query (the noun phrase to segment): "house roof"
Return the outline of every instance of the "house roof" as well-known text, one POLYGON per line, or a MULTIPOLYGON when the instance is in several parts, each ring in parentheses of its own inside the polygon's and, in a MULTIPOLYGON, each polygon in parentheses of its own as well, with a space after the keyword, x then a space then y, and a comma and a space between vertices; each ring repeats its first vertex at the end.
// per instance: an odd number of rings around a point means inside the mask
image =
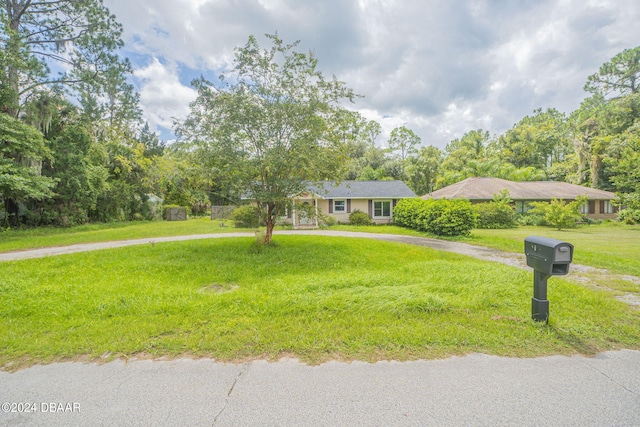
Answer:
POLYGON ((343 181, 336 186, 334 182, 326 181, 321 186, 313 185, 308 189, 320 197, 327 199, 340 198, 361 199, 382 198, 403 198, 416 197, 416 194, 402 181, 397 180, 395 181, 343 181))
POLYGON ((443 198, 462 198, 472 200, 492 200, 495 195, 506 189, 513 200, 549 200, 553 198, 568 200, 573 200, 580 196, 586 196, 592 200, 610 200, 616 198, 615 193, 563 182, 544 181, 526 182, 515 182, 497 178, 486 178, 477 177, 466 179, 421 197, 425 199, 430 198, 438 199, 443 198))

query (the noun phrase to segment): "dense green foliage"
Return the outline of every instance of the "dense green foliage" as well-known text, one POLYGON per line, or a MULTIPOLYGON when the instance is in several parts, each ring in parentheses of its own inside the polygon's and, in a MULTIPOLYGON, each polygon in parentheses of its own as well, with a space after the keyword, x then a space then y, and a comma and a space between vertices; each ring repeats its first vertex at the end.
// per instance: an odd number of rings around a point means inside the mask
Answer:
MULTIPOLYGON (((564 181, 616 192, 621 206, 620 219, 633 224, 640 220, 640 65, 640 47, 625 49, 585 79, 587 97, 576 111, 565 114, 553 108, 536 110, 499 136, 477 128, 450 142, 443 151, 433 146, 420 146, 420 137, 403 125, 391 131, 388 141, 380 141, 381 125, 341 106, 340 100, 356 98, 344 83, 324 77, 317 69, 318 60, 311 54, 300 53, 274 35, 272 49, 262 51, 252 36, 246 46, 236 49, 234 68, 222 71, 222 81, 216 85, 201 79, 194 82, 199 94, 188 120, 177 124, 176 133, 183 139, 169 148, 141 120, 137 94, 129 82, 130 62, 118 56, 123 28, 100 0, 35 2, 7 0, 0 10, 0 228, 49 225, 68 226, 86 223, 158 218, 162 203, 185 206, 197 215, 206 214, 211 204, 236 205, 247 193, 260 202, 262 217, 271 230, 293 196, 304 190, 307 181, 403 179, 419 196, 472 176, 496 177, 517 181, 549 180, 564 181), (54 67, 66 70, 61 73, 50 70, 54 67)), ((508 223, 506 207, 478 206, 481 227, 508 223)))
POLYGON ((492 202, 482 203, 474 205, 478 216, 477 228, 486 229, 494 229, 513 228, 517 225, 514 207, 507 204, 492 202))
POLYGON ((507 190, 495 195, 492 202, 475 204, 474 207, 478 215, 478 220, 477 227, 484 229, 499 229, 512 228, 517 226, 515 211, 512 201, 507 190))
POLYGON ((625 194, 621 199, 621 205, 627 207, 619 212, 619 216, 620 220, 625 222, 629 224, 640 224, 640 192, 634 192, 636 193, 625 194))
POLYGON ((340 178, 345 165, 347 148, 335 129, 339 126, 344 113, 338 101, 353 100, 355 94, 336 78, 326 79, 317 68, 318 61, 313 54, 295 52, 296 44, 286 44, 276 35, 269 35, 272 48, 262 50, 255 37, 250 37, 246 45, 235 50, 234 69, 221 76, 223 83, 217 86, 203 79, 193 81, 199 95, 191 106, 190 116, 177 128, 184 146, 197 147, 206 157, 206 164, 226 176, 232 176, 246 196, 257 202, 261 219, 266 225, 266 244, 270 243, 272 232, 277 220, 297 195, 307 191, 308 183, 340 178))
POLYGON ((412 198, 400 200, 394 209, 394 222, 398 225, 443 236, 453 236, 468 235, 472 229, 476 226, 476 218, 477 214, 473 206, 468 200, 458 199, 453 200, 443 199, 439 200, 412 198))
POLYGON ((6 226, 11 220, 15 220, 17 203, 29 200, 40 200, 52 196, 51 188, 55 182, 49 178, 44 177, 38 172, 39 166, 43 160, 51 155, 45 144, 41 134, 35 129, 5 114, 0 113, 0 196, 5 198, 2 223, 6 226))
POLYGON ((245 205, 237 208, 231 213, 231 219, 235 222, 235 227, 258 228, 260 220, 259 222, 260 215, 257 208, 253 205, 245 205))
POLYGON ((580 207, 587 202, 587 197, 578 197, 577 200, 570 202, 553 198, 550 202, 530 202, 533 207, 530 212, 535 215, 540 215, 543 219, 545 225, 549 225, 555 227, 559 230, 563 228, 572 228, 576 226, 577 222, 581 220, 583 216, 579 211, 580 207))
POLYGON ((0 229, 10 227, 53 225, 69 226, 94 221, 117 221, 158 217, 160 201, 183 204, 201 212, 208 208, 209 180, 177 154, 165 151, 163 142, 141 122, 137 95, 129 82, 131 69, 128 59, 117 56, 117 50, 123 46, 121 26, 99 0, 25 1, 7 0, 0 10, 0 156, 0 229), (61 73, 50 70, 51 65, 66 70, 61 73))

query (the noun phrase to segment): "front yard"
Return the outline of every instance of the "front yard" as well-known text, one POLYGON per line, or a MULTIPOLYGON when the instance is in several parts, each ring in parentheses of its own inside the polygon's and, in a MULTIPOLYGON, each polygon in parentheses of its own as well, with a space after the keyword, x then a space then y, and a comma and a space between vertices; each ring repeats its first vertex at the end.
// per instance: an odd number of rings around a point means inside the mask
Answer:
POLYGON ((0 366, 7 369, 60 360, 107 360, 114 357, 151 356, 204 356, 226 361, 294 356, 312 364, 330 360, 403 360, 440 357, 475 352, 514 356, 534 356, 554 354, 589 354, 619 348, 640 348, 640 312, 615 299, 609 292, 592 290, 559 277, 550 279, 551 320, 549 325, 531 321, 532 273, 514 268, 415 246, 363 239, 308 236, 277 236, 277 247, 260 250, 252 249, 253 238, 236 238, 155 244, 38 259, 0 263, 0 366))

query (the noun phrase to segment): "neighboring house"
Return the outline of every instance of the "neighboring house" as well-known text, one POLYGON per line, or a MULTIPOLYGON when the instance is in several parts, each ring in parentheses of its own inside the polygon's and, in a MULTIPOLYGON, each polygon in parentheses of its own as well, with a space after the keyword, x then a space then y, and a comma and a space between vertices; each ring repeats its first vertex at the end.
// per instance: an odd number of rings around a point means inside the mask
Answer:
POLYGON ((505 189, 509 191, 509 195, 515 203, 516 213, 526 213, 531 207, 530 202, 537 201, 549 201, 553 198, 569 201, 575 200, 579 196, 586 196, 589 200, 581 209, 581 213, 592 219, 615 219, 618 208, 611 203, 616 197, 615 193, 563 182, 542 181, 528 182, 514 182, 497 178, 483 178, 477 177, 467 179, 435 191, 422 197, 424 199, 432 198, 437 199, 445 198, 449 199, 458 198, 469 199, 472 203, 487 202, 493 200, 494 195, 505 189))
POLYGON ((401 181, 342 181, 338 186, 328 181, 320 186, 311 185, 308 192, 301 195, 297 198, 297 202, 308 206, 308 209, 302 210, 298 209, 289 213, 286 222, 292 223, 295 228, 309 228, 318 227, 318 220, 319 214, 330 216, 341 223, 349 223, 349 216, 353 211, 358 210, 367 213, 374 223, 381 224, 391 223, 393 219, 393 209, 399 199, 416 197, 415 193, 401 181))

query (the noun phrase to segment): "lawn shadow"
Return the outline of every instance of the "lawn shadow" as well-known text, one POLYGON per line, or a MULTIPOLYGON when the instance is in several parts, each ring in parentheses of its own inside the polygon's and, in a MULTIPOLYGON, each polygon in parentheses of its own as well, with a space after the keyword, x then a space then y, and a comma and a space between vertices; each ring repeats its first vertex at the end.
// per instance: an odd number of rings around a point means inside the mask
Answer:
POLYGON ((602 351, 602 350, 585 341, 577 335, 569 331, 561 329, 553 325, 548 325, 549 330, 553 332, 557 337, 569 347, 573 348, 577 352, 584 355, 589 356, 593 356, 602 351))

